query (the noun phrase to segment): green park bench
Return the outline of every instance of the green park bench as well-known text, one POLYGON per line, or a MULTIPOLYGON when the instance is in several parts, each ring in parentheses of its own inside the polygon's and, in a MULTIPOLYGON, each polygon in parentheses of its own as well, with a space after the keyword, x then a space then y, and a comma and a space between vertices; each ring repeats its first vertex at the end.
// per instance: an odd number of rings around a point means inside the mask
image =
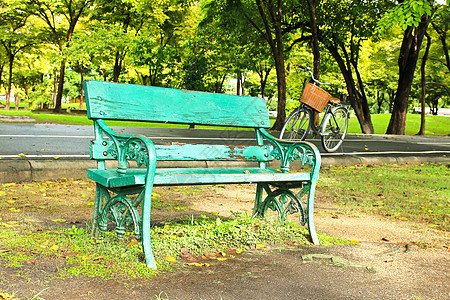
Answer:
POLYGON ((119 238, 124 235, 126 228, 132 228, 137 238, 141 239, 147 265, 151 268, 157 269, 152 251, 150 232, 150 216, 153 186, 195 185, 256 183, 256 197, 253 213, 254 217, 264 217, 269 208, 278 213, 279 219, 284 220, 288 214, 298 212, 302 225, 307 224, 312 242, 319 243, 313 222, 313 208, 316 183, 318 178, 321 160, 320 153, 312 143, 283 141, 270 135, 266 130, 270 125, 267 108, 263 99, 254 97, 246 97, 125 84, 121 84, 97 81, 86 81, 84 85, 88 117, 94 122, 95 139, 91 141, 90 156, 97 161, 97 168, 87 170, 87 177, 96 182, 96 197, 93 227, 94 235, 107 230, 108 222, 113 221, 119 238), (200 125, 255 129, 255 145, 229 145, 185 143, 171 143, 155 144, 147 137, 140 135, 126 135, 117 133, 106 124, 108 120, 154 122, 158 123, 200 125), (194 168, 190 167, 165 168, 160 166, 162 161, 220 161, 221 167, 194 168), (299 159, 301 172, 290 171, 290 162, 299 159), (240 164, 235 161, 245 161, 245 165, 240 164), (116 161, 107 164, 107 159, 116 161), (138 208, 142 206, 140 215, 138 208))

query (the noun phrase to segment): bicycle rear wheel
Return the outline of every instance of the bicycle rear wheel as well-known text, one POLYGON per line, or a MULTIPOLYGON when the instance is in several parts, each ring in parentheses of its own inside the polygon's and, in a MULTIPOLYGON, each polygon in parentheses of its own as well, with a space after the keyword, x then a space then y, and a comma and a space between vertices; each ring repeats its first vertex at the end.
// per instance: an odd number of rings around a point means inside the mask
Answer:
POLYGON ((333 152, 337 150, 341 145, 345 137, 348 127, 348 111, 343 107, 336 107, 330 113, 325 116, 323 121, 325 125, 324 131, 322 133, 322 144, 324 148, 327 152, 333 152))
POLYGON ((300 108, 291 113, 287 119, 280 133, 280 139, 291 140, 299 140, 301 141, 305 139, 311 128, 311 121, 313 121, 313 116, 311 111, 303 108, 300 108))

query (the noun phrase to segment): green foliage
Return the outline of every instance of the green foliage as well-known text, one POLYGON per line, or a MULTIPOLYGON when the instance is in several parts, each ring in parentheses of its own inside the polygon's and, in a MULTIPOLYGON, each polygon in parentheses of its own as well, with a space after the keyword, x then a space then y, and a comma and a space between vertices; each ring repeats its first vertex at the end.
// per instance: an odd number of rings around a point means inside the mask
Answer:
POLYGON ((406 0, 401 2, 390 10, 388 14, 379 21, 379 29, 383 31, 384 30, 389 29, 397 25, 399 25, 404 31, 408 26, 414 27, 418 26, 423 15, 431 15, 432 11, 432 5, 430 4, 430 0, 406 0))
MULTIPOLYGON (((73 99, 81 95, 81 78, 143 84, 222 93, 236 93, 236 77, 242 80, 244 94, 265 97, 271 110, 276 110, 278 88, 275 64, 269 40, 275 40, 274 24, 269 23, 269 35, 265 35, 265 25, 255 0, 185 1, 172 0, 152 1, 99 1, 76 0, 76 10, 69 11, 64 2, 50 0, 15 1, 7 0, 0 14, 0 42, 12 42, 11 46, 0 44, 0 93, 6 93, 9 74, 7 49, 14 50, 20 49, 14 59, 12 83, 15 92, 28 107, 35 108, 41 103, 52 105, 52 98, 62 59, 67 59, 63 96, 73 99), (67 20, 74 19, 74 12, 81 12, 71 37, 67 20), (13 30, 8 27, 26 17, 24 30, 13 30), (56 16, 47 22, 45 18, 51 11, 56 16)), ((428 32, 433 39, 426 71, 428 105, 435 110, 449 105, 448 88, 448 68, 441 41, 448 39, 448 7, 424 0, 416 1, 406 0, 397 5, 395 1, 326 1, 317 3, 317 18, 321 39, 321 81, 331 82, 337 87, 329 90, 333 96, 343 97, 347 93, 341 69, 324 46, 335 46, 342 58, 349 58, 344 64, 355 84, 355 90, 365 93, 371 113, 388 112, 397 87, 398 59, 402 26, 415 26, 422 15, 436 9, 428 32), (377 24, 384 32, 374 29, 377 24), (357 84, 358 75, 363 81, 357 84), (391 13, 383 15, 389 8, 391 13)), ((306 1, 280 1, 283 20, 281 25, 284 48, 287 89, 286 111, 290 111, 296 106, 307 77, 293 68, 296 63, 312 67, 312 58, 309 42, 310 37, 309 18, 306 1)), ((410 107, 418 106, 420 95, 419 81, 415 79, 410 98, 410 107)), ((262 1, 262 12, 269 17, 271 9, 262 1)))

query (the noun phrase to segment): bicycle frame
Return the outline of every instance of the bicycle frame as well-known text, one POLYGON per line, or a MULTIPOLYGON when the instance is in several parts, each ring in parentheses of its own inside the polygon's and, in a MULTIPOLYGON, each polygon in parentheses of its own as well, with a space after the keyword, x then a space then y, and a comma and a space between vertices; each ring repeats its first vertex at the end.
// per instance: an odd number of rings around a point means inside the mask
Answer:
MULTIPOLYGON (((340 104, 336 105, 330 103, 326 105, 326 109, 319 125, 315 125, 313 122, 310 131, 315 135, 322 136, 327 134, 325 131, 326 124, 325 120, 328 119, 325 117, 329 114, 330 114, 339 130, 339 125, 338 125, 335 117, 332 111, 334 109, 332 108, 343 107, 348 113, 348 110, 347 105, 340 104)), ((295 108, 298 110, 302 109, 306 109, 314 112, 314 110, 308 106, 302 103, 301 103, 299 107, 295 108)))

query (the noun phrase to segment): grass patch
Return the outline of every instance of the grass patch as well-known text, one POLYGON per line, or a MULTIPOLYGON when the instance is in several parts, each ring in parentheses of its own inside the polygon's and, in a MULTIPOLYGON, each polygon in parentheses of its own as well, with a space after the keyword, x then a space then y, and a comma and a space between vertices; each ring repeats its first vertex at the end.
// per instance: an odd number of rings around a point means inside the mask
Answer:
MULTIPOLYGON (((73 125, 93 125, 93 121, 88 119, 86 115, 75 113, 68 113, 58 114, 49 112, 45 112, 22 110, 17 111, 13 110, 5 111, 0 109, 0 114, 14 116, 28 116, 33 119, 34 119, 39 123, 49 123, 73 125)), ((189 125, 179 124, 151 123, 147 122, 115 121, 105 121, 109 126, 128 127, 139 127, 162 128, 189 128, 189 125)), ((252 129, 233 127, 207 126, 201 126, 199 125, 194 127, 197 129, 204 129, 227 130, 233 129, 238 130, 254 130, 252 129)), ((11 123, 9 122, 4 122, 0 121, 0 123, 11 123)))
MULTIPOLYGON (((89 224, 93 214, 95 194, 95 184, 87 180, 62 179, 53 181, 0 184, 0 264, 16 268, 51 261, 58 271, 48 276, 99 276, 106 279, 110 278, 127 279, 138 277, 148 278, 154 275, 154 271, 147 268, 144 259, 141 245, 131 233, 126 234, 124 240, 118 240, 114 231, 101 234, 99 239, 91 238, 89 224)), ((212 212, 210 216, 202 215, 194 208, 199 198, 212 197, 223 197, 209 186, 195 186, 183 188, 155 188, 153 195, 154 218, 159 213, 166 217, 158 216, 162 220, 170 220, 151 228, 152 246, 157 262, 159 271, 167 271, 184 266, 188 261, 181 256, 188 248, 189 255, 200 257, 206 253, 215 253, 217 260, 207 260, 208 264, 220 263, 220 260, 231 259, 240 252, 250 249, 265 249, 268 245, 277 244, 298 245, 304 244, 309 245, 307 230, 293 222, 280 224, 275 216, 262 219, 255 219, 244 213, 233 213, 231 218, 220 218, 212 212)), ((340 239, 319 234, 321 245, 349 243, 340 239)), ((198 263, 204 263, 199 258, 198 263)))
MULTIPOLYGON (((93 125, 92 121, 88 119, 86 115, 82 115, 75 113, 58 114, 35 111, 20 110, 18 111, 12 110, 8 111, 0 110, 0 114, 9 115, 25 115, 30 117, 41 123, 50 123, 76 125, 93 125)), ((426 129, 425 134, 428 136, 445 136, 449 135, 450 121, 450 117, 426 115, 426 129)), ((172 128, 189 128, 189 125, 171 124, 140 122, 131 122, 107 121, 108 126, 141 127, 172 128)), ((385 134, 390 118, 390 114, 371 114, 372 118, 375 134, 385 134)), ((405 130, 407 135, 416 135, 420 127, 420 114, 408 114, 406 126, 405 130)), ((361 133, 361 131, 357 118, 354 116, 349 119, 349 124, 348 133, 361 133)), ((202 126, 197 126, 194 128, 203 129, 218 129, 225 130, 229 129, 248 130, 243 128, 220 127, 202 126)), ((272 117, 270 120, 272 125, 276 121, 272 117)))
MULTIPOLYGON (((446 136, 450 134, 449 127, 450 129, 450 118, 443 116, 438 116, 426 115, 425 122, 425 135, 430 136, 446 136)), ((372 114, 371 117, 374 128, 375 134, 385 134, 390 120, 391 114, 372 114)), ((419 131, 420 125, 420 114, 408 114, 406 123, 405 132, 406 135, 415 135, 419 131)), ((361 133, 360 126, 356 116, 352 116, 349 120, 349 124, 348 133, 361 133)))
MULTIPOLYGON (((121 242, 116 239, 115 233, 109 232, 102 234, 99 239, 94 239, 86 229, 73 226, 69 228, 49 228, 45 230, 39 229, 25 223, 0 223, 0 239, 2 240, 0 257, 8 266, 19 267, 23 264, 27 264, 41 258, 51 258, 64 260, 66 264, 59 268, 58 276, 76 276, 80 275, 97 276, 107 279, 114 278, 131 278, 140 277, 149 278, 155 274, 154 270, 148 269, 144 262, 141 244, 129 233, 121 242)), ((292 222, 281 224, 273 218, 255 219, 247 215, 238 215, 236 219, 211 219, 204 217, 200 220, 192 219, 177 223, 171 222, 151 228, 152 244, 159 270, 170 270, 178 267, 187 262, 180 259, 183 249, 188 249, 191 255, 202 255, 206 253, 216 253, 222 260, 232 259, 236 256, 226 254, 231 249, 236 253, 241 253, 251 248, 264 249, 267 244, 283 243, 287 241, 292 244, 310 244, 305 237, 307 233, 305 229, 292 222)), ((350 243, 343 240, 323 235, 318 235, 322 245, 350 243)))
POLYGON ((400 221, 412 220, 440 230, 450 231, 450 192, 448 183, 450 179, 450 170, 448 165, 440 164, 400 165, 394 164, 377 167, 363 166, 342 167, 336 166, 322 170, 320 186, 324 188, 329 196, 342 208, 360 209, 364 212, 378 214, 400 221))

